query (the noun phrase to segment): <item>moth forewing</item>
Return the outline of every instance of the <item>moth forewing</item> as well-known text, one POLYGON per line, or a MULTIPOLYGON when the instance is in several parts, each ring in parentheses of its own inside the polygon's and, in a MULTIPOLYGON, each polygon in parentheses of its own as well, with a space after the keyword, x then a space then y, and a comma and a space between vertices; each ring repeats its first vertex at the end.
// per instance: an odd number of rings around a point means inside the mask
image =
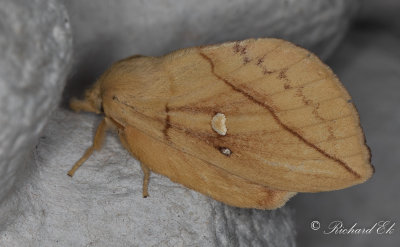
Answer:
MULTIPOLYGON (((99 112, 99 106, 103 107, 107 123, 117 128, 122 143, 133 155, 141 161, 146 175, 147 169, 167 176, 172 180, 232 206, 270 209, 282 206, 296 192, 311 192, 335 190, 361 183, 370 177, 373 171, 370 161, 370 155, 360 125, 358 115, 347 92, 330 69, 311 53, 286 41, 275 39, 252 39, 242 41, 185 49, 160 57, 132 57, 118 62, 105 72, 93 88, 87 92, 81 108, 75 104, 74 109, 99 112)), ((145 178, 143 196, 147 193, 148 174, 145 178)))

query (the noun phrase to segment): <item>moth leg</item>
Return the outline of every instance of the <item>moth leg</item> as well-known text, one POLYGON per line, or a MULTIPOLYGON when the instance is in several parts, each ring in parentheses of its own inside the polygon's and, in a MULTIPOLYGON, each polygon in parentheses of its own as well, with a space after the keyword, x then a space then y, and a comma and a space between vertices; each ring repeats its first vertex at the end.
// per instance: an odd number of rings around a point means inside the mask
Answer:
POLYGON ((88 148, 82 157, 76 162, 72 168, 68 173, 68 175, 72 177, 77 169, 91 156, 94 151, 99 150, 100 150, 104 141, 105 133, 107 129, 107 125, 105 117, 99 125, 96 131, 93 142, 92 146, 88 148))
POLYGON ((147 166, 142 163, 141 162, 141 167, 144 174, 143 183, 143 188, 142 192, 143 198, 145 198, 149 196, 148 191, 148 187, 150 175, 151 171, 150 170, 147 166))

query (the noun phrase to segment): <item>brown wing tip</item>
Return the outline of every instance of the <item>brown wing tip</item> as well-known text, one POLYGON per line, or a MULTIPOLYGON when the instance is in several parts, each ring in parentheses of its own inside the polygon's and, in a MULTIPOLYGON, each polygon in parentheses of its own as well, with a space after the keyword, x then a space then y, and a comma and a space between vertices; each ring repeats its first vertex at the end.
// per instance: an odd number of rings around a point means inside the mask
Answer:
POLYGON ((363 174, 361 174, 361 180, 364 182, 371 178, 375 172, 375 168, 370 162, 367 164, 367 168, 365 170, 363 174))
MULTIPOLYGON (((362 134, 362 142, 364 147, 365 147, 364 151, 365 163, 363 167, 358 172, 360 176, 357 184, 359 184, 363 183, 371 178, 375 172, 375 168, 371 162, 371 150, 369 146, 367 145, 365 135, 363 131, 362 134)), ((358 123, 361 130, 362 130, 362 128, 359 121, 358 123)), ((353 105, 355 110, 356 110, 358 117, 358 112, 354 105, 353 105)))
POLYGON ((375 168, 370 162, 366 162, 365 165, 362 166, 362 169, 358 169, 355 173, 357 175, 355 179, 354 178, 349 180, 347 178, 346 181, 348 182, 345 182, 343 188, 339 188, 337 189, 342 189, 356 185, 361 184, 365 182, 371 178, 375 171, 375 168))

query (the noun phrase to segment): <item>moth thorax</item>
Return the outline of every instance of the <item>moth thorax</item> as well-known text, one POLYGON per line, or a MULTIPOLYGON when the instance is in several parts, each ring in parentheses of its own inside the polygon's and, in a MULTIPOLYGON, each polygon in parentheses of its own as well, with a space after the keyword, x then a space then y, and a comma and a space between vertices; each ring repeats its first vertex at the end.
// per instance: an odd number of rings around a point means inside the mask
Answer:
POLYGON ((211 121, 211 123, 212 129, 220 135, 226 135, 227 131, 226 123, 226 119, 225 115, 221 113, 218 113, 214 115, 211 121))

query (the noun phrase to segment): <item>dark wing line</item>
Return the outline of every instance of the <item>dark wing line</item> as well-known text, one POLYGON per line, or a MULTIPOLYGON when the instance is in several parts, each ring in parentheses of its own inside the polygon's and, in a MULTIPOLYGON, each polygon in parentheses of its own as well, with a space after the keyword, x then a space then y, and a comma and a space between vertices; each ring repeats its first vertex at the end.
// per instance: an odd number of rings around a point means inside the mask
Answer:
MULTIPOLYGON (((286 42, 280 42, 276 47, 271 50, 270 50, 263 55, 260 59, 264 60, 268 54, 269 54, 273 52, 282 47, 282 45, 286 42)), ((265 75, 271 75, 274 74, 279 73, 283 70, 281 69, 275 69, 277 70, 269 71, 267 72, 269 73, 264 73, 264 76, 258 77, 260 78, 255 78, 254 80, 265 78, 265 75)), ((310 56, 306 55, 305 56, 297 61, 296 61, 291 64, 287 67, 295 65, 300 62, 309 57, 310 56)), ((241 65, 236 68, 228 72, 227 74, 230 74, 242 68, 244 66, 242 65, 241 65)), ((255 64, 261 68, 260 65, 263 65, 263 61, 262 63, 257 63, 255 64)), ((239 53, 239 56, 242 57, 243 55, 239 53)), ((245 82, 247 83, 251 82, 249 81, 250 82, 245 82)))
MULTIPOLYGON (((314 108, 313 106, 304 104, 305 105, 303 105, 296 107, 282 110, 276 111, 279 113, 283 113, 287 112, 294 111, 306 108, 312 107, 314 108)), ((316 102, 319 103, 323 103, 335 100, 339 98, 343 98, 339 96, 335 96, 330 98, 329 98, 316 102)))
POLYGON ((329 154, 306 139, 294 130, 290 128, 282 122, 270 106, 264 103, 257 100, 251 95, 239 88, 234 86, 233 84, 224 78, 219 75, 215 73, 215 66, 212 60, 199 49, 198 51, 200 56, 204 59, 210 64, 211 70, 215 77, 222 81, 231 88, 235 91, 241 94, 246 97, 251 101, 264 108, 268 110, 271 114, 275 120, 282 128, 286 130, 299 139, 307 145, 319 152, 326 157, 335 161, 352 174, 357 178, 361 178, 361 175, 359 174, 343 161, 329 154))

